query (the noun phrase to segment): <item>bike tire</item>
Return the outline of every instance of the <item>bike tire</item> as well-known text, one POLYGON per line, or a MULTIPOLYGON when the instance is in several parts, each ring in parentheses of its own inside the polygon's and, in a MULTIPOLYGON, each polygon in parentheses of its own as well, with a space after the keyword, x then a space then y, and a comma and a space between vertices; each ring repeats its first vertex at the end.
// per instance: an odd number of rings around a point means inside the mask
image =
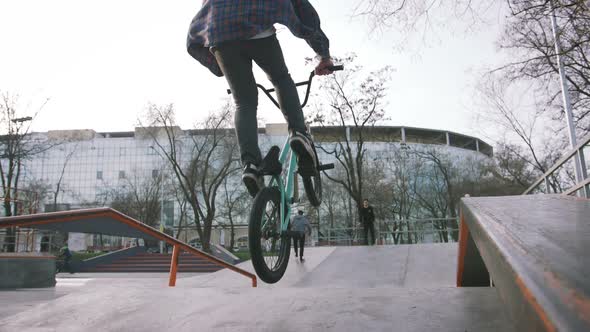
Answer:
POLYGON ((290 239, 287 234, 282 234, 280 220, 281 194, 277 187, 266 187, 261 190, 254 199, 249 218, 249 247, 252 263, 256 273, 262 281, 272 284, 278 282, 285 273, 288 263, 290 251, 290 239))
POLYGON ((322 192, 321 175, 319 171, 316 175, 312 176, 302 176, 302 179, 306 196, 308 200, 312 206, 316 207, 320 206, 322 199, 322 192))

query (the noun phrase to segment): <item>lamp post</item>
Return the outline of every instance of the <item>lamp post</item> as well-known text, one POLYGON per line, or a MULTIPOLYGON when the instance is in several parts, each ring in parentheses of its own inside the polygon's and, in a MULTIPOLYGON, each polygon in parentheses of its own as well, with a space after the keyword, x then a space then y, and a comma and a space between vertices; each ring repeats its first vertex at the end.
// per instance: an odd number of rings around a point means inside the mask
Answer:
MULTIPOLYGON (((160 193, 161 197, 160 202, 160 232, 164 233, 164 185, 163 187, 164 179, 164 175, 163 171, 161 171, 160 178, 160 193)), ((164 246, 164 242, 160 240, 160 253, 163 253, 164 246)))
MULTIPOLYGON (((164 233, 164 205, 163 207, 164 201, 164 189, 163 185, 164 181, 164 174, 163 170, 164 168, 162 165, 160 168, 161 170, 159 175, 160 179, 160 219, 159 228, 160 232, 164 233)), ((164 246, 164 242, 163 241, 159 241, 159 245, 160 253, 163 253, 164 246)), ((151 149, 157 154, 161 157, 161 156, 158 151, 153 147, 155 146, 150 146, 151 149)))
MULTIPOLYGON (((576 132, 573 120, 573 114, 571 108, 568 86, 563 61, 561 57, 561 49, 559 41, 559 33, 555 13, 556 9, 551 2, 551 13, 550 17, 552 26, 557 60, 561 86, 563 103, 568 127, 569 142, 572 149, 577 146, 576 132)), ((575 167, 575 173, 576 183, 580 183, 585 180, 587 173, 583 151, 581 149, 576 152, 574 157, 575 167)), ((586 197, 590 197, 590 192, 587 187, 583 187, 586 197)))

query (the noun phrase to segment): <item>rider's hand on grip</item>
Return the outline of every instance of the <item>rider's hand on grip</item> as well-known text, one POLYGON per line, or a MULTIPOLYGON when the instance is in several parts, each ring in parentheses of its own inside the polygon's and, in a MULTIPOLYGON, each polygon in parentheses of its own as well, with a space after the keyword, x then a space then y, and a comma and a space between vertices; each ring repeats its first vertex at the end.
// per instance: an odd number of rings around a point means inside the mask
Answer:
POLYGON ((315 74, 321 76, 330 74, 334 71, 330 68, 334 66, 334 65, 331 58, 323 58, 316 67, 315 70, 315 74))

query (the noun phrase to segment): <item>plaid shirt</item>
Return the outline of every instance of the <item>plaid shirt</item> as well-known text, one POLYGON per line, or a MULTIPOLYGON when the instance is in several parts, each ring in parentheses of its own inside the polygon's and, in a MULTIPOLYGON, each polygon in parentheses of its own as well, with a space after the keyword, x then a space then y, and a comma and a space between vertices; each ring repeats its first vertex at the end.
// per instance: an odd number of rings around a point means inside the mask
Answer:
POLYGON ((246 40, 272 27, 275 22, 284 25, 296 36, 305 40, 318 55, 324 57, 329 56, 329 40, 321 30, 319 16, 308 0, 203 0, 203 6, 191 22, 187 39, 187 47, 189 54, 206 67, 217 76, 224 76, 209 48, 224 42, 239 40, 246 40))

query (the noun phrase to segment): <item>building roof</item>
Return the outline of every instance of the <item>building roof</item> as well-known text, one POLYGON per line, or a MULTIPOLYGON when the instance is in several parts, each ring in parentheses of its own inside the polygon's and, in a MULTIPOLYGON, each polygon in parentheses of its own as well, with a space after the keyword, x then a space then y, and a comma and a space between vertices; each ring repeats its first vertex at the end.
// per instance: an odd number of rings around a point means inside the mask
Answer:
MULTIPOLYGON (((401 126, 373 126, 362 132, 362 138, 368 142, 388 142, 411 143, 438 145, 443 145, 480 152, 490 157, 493 156, 493 147, 484 141, 478 138, 450 131, 424 128, 401 126)), ((64 139, 73 139, 77 137, 81 139, 98 138, 132 138, 147 139, 145 128, 137 127, 134 131, 124 132, 96 132, 88 129, 78 130, 51 131, 47 133, 48 137, 55 139, 63 136, 64 139)), ((332 126, 315 126, 311 128, 315 140, 322 142, 338 141, 346 137, 348 128, 348 134, 354 139, 359 139, 361 134, 354 127, 332 126)), ((289 133, 286 124, 266 124, 265 128, 258 128, 258 133, 263 135, 278 136, 285 136, 289 133)), ((191 129, 182 131, 191 136, 211 134, 212 129, 191 129)), ((233 134, 234 128, 223 128, 222 131, 226 134, 233 134)), ((183 130, 179 127, 174 128, 178 130, 183 130)))

